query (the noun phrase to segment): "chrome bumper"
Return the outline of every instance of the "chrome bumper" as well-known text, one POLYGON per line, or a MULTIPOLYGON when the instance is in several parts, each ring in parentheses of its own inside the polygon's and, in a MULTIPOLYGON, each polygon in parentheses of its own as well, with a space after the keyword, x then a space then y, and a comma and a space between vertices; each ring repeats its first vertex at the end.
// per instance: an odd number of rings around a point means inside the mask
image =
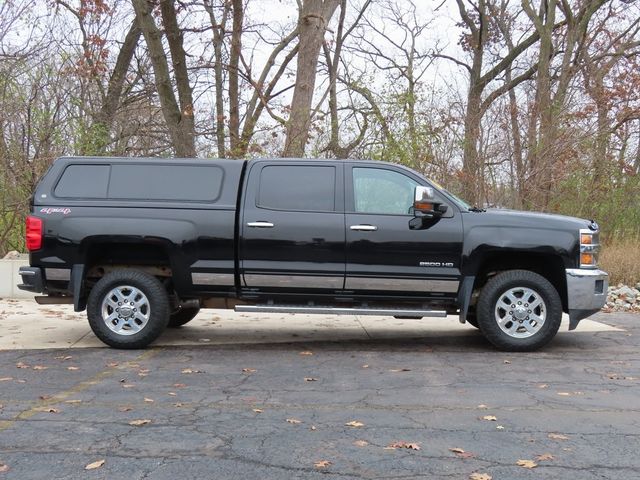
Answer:
POLYGON ((569 331, 575 329, 581 319, 583 319, 599 311, 606 303, 608 287, 608 274, 602 270, 576 269, 566 269, 567 295, 568 312, 570 319, 569 331))

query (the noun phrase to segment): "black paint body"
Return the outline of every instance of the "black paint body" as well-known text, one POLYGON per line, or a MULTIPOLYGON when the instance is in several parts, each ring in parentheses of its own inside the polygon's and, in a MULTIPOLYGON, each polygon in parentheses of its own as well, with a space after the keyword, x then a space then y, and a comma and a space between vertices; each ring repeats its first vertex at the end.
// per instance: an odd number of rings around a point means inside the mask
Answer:
MULTIPOLYGON (((437 197, 449 208, 443 217, 426 223, 423 229, 409 229, 413 214, 355 213, 352 174, 354 168, 375 168, 401 173, 419 185, 434 186, 430 181, 405 167, 379 162, 303 160, 228 160, 87 158, 58 158, 39 184, 32 199, 32 214, 45 222, 43 248, 30 253, 30 266, 46 269, 63 269, 82 264, 88 272, 93 261, 117 265, 138 263, 137 257, 152 263, 160 255, 171 270, 172 286, 181 299, 223 297, 259 301, 282 299, 294 301, 322 300, 326 305, 348 302, 439 303, 454 311, 460 304, 459 288, 465 278, 473 278, 498 258, 521 256, 562 268, 579 268, 579 230, 587 228, 590 222, 576 218, 502 210, 474 212, 435 185, 437 197), (216 165, 224 171, 220 193, 215 201, 185 201, 67 198, 56 198, 55 187, 67 165, 83 164, 123 165, 133 162, 148 168, 148 182, 154 182, 154 167, 161 165, 216 165), (262 208, 258 200, 261 169, 275 165, 313 165, 331 167, 335 175, 334 211, 302 211, 262 208), (269 222, 273 228, 248 227, 250 222, 269 222), (376 226, 376 231, 351 230, 351 226, 376 226), (194 274, 204 274, 205 282, 194 282, 194 274)), ((45 278, 45 290, 51 295, 60 293, 60 284, 45 278)), ((87 289, 78 289, 83 297, 87 289)))

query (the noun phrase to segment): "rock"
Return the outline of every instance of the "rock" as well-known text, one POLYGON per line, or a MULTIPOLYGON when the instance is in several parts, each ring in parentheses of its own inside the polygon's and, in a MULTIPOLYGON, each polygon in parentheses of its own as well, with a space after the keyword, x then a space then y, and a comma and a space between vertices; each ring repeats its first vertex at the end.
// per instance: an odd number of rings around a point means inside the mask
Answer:
POLYGON ((21 257, 20 253, 14 250, 15 251, 10 251, 2 258, 7 259, 17 259, 21 257))

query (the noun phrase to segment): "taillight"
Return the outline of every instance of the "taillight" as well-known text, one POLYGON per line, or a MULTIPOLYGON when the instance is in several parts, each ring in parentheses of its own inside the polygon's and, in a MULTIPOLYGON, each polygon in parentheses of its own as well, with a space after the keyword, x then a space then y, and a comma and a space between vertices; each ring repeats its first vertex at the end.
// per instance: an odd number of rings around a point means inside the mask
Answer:
POLYGON ((29 251, 39 250, 42 246, 43 226, 43 221, 39 218, 31 216, 26 217, 26 246, 29 251))

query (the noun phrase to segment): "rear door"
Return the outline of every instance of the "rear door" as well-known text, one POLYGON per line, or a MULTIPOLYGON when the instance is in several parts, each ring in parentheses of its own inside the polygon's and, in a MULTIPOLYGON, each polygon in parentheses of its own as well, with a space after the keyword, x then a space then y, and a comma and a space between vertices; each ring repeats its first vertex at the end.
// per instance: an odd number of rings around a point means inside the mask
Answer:
POLYGON ((444 197, 437 199, 448 206, 448 211, 443 217, 427 223, 423 229, 413 230, 409 228, 409 223, 414 217, 410 210, 413 204, 414 190, 417 185, 429 185, 423 179, 409 171, 392 165, 350 164, 346 169, 346 233, 347 237, 345 290, 363 294, 399 296, 453 296, 459 287, 463 236, 461 215, 456 206, 444 197))
POLYGON ((332 162, 304 161, 260 161, 250 163, 241 215, 240 234, 240 270, 243 287, 261 291, 291 291, 296 289, 331 292, 342 291, 344 284, 345 264, 344 183, 343 164, 332 162))

